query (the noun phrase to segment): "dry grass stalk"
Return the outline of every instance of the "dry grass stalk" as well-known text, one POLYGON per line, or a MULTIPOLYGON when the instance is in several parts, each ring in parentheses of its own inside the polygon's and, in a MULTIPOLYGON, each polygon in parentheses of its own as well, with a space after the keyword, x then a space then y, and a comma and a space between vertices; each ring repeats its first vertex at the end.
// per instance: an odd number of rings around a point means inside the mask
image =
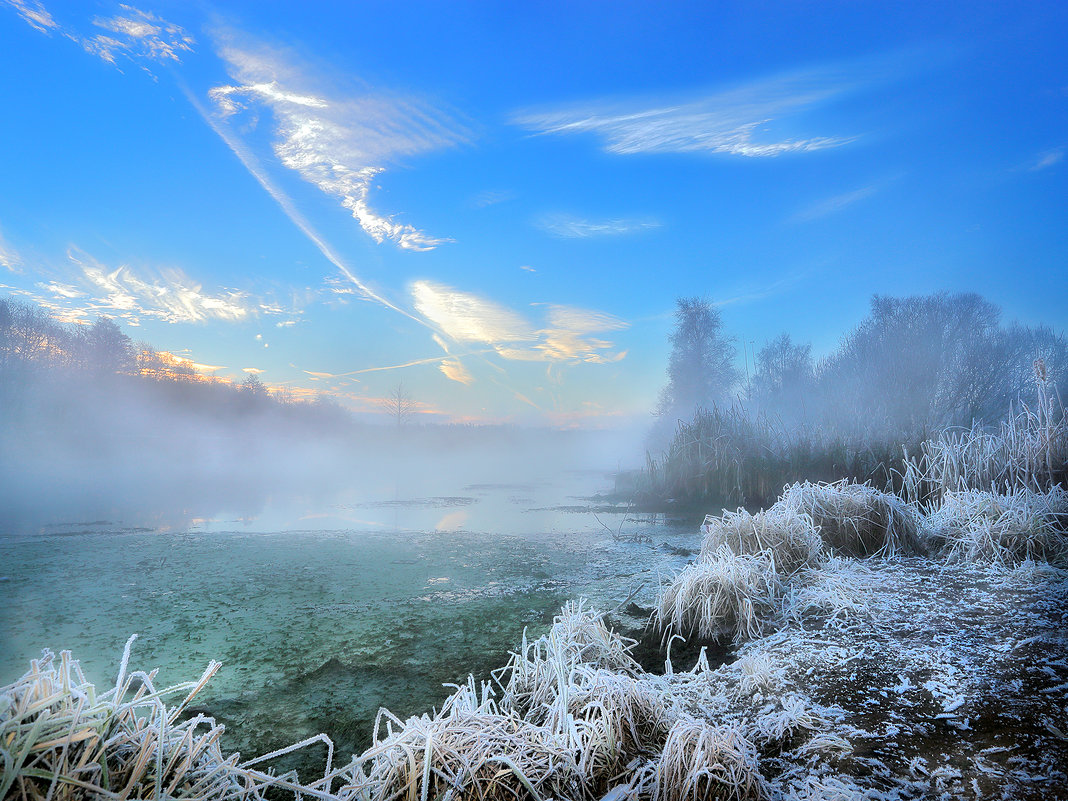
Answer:
POLYGON ((819 534, 808 515, 799 515, 780 507, 752 514, 742 508, 734 512, 724 512, 721 517, 706 516, 702 530, 705 534, 701 551, 701 560, 712 561, 721 547, 726 546, 735 554, 768 554, 775 570, 783 575, 789 575, 804 567, 818 564, 822 558, 822 543, 819 534))
POLYGON ((758 801, 769 796, 767 784, 758 770, 755 747, 742 735, 739 729, 731 726, 716 726, 691 718, 679 719, 671 729, 653 779, 651 796, 656 801, 758 801))
POLYGON ((786 488, 772 510, 780 510, 798 515, 808 515, 818 528, 825 544, 844 555, 861 557, 886 556, 923 552, 918 533, 919 516, 915 510, 896 496, 876 490, 869 485, 841 481, 831 484, 796 483, 786 488))
POLYGON ((652 624, 663 631, 708 638, 731 634, 736 642, 761 636, 768 619, 776 615, 783 590, 782 581, 767 551, 757 554, 737 554, 724 544, 709 558, 704 558, 683 568, 666 587, 661 589, 653 613, 652 624))
POLYGON ((127 671, 133 638, 126 645, 115 687, 99 694, 68 651, 61 652, 58 662, 47 649, 22 678, 0 690, 0 799, 40 799, 185 798, 208 799, 262 799, 268 788, 292 791, 297 796, 330 799, 331 767, 333 744, 323 735, 241 764, 238 755, 224 756, 218 742, 224 728, 201 714, 181 722, 182 712, 221 665, 212 661, 199 680, 161 689, 155 687, 156 672, 127 671), (328 750, 325 778, 303 786, 293 773, 276 777, 250 766, 316 742, 326 743, 328 750), (176 695, 184 698, 177 706, 167 707, 165 700, 176 695))
POLYGON ((1002 495, 976 490, 946 493, 938 510, 928 517, 932 540, 943 547, 945 557, 949 562, 988 563, 1011 569, 1028 561, 1042 561, 1061 566, 1068 565, 1068 491, 1054 486, 1049 492, 1040 493, 1022 489, 1002 495))

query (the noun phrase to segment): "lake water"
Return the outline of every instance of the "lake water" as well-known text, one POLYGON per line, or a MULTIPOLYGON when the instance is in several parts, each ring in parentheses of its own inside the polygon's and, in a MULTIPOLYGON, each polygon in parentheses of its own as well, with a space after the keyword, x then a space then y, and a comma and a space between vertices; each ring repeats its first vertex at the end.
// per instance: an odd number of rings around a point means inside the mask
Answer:
POLYGON ((202 519, 183 531, 145 530, 101 522, 64 526, 25 536, 0 535, 0 684, 15 680, 43 648, 70 649, 99 687, 111 686, 126 639, 137 632, 131 668, 159 668, 161 685, 197 678, 211 658, 225 665, 196 703, 227 726, 226 747, 251 756, 324 731, 336 742, 341 757, 368 746, 374 717, 382 705, 401 717, 428 711, 448 694, 442 683, 464 681, 470 672, 483 677, 504 663, 526 628, 537 637, 566 600, 583 596, 601 608, 616 606, 637 589, 636 603, 650 605, 660 576, 681 568, 700 544, 696 521, 672 521, 659 516, 627 516, 590 498, 609 486, 604 473, 572 473, 526 484, 477 483, 405 493, 396 484, 386 498, 352 498, 323 509, 269 508, 252 520, 202 519))

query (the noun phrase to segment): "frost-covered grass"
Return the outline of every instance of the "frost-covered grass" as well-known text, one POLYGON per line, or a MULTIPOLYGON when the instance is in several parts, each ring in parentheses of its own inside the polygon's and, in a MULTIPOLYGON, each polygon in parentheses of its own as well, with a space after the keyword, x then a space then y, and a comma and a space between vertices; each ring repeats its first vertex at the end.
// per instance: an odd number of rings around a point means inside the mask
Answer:
POLYGON ((183 719, 182 713, 221 665, 212 661, 199 680, 160 689, 155 688, 156 672, 128 671, 132 637, 123 655, 115 686, 99 694, 67 650, 57 658, 47 650, 17 682, 0 689, 0 798, 47 799, 170 798, 207 799, 263 799, 268 789, 288 791, 299 797, 328 798, 333 746, 325 736, 312 737, 280 752, 241 762, 239 754, 224 755, 218 742, 223 728, 202 714, 183 719), (278 755, 321 742, 327 745, 326 774, 317 782, 302 785, 294 774, 276 776, 255 767, 278 755), (175 706, 167 706, 168 698, 182 698, 175 706))
POLYGON ((700 559, 682 569, 659 592, 651 623, 666 636, 677 634, 705 639, 729 635, 736 642, 752 639, 790 622, 800 624, 805 617, 818 615, 837 621, 863 610, 858 603, 865 577, 834 553, 889 556, 922 551, 919 513, 899 499, 865 485, 842 482, 835 484, 795 484, 787 487, 778 502, 768 510, 752 514, 744 510, 706 517, 700 559))
POLYGON ((1036 492, 1023 488, 1004 494, 975 490, 945 493, 939 507, 926 520, 932 542, 941 547, 945 559, 950 562, 991 563, 1010 568, 1027 561, 1043 561, 1062 566, 1068 565, 1068 492, 1057 485, 1047 492, 1036 492))
POLYGON ((783 580, 766 554, 736 554, 724 545, 711 558, 704 558, 683 568, 667 586, 663 587, 657 600, 652 619, 655 628, 667 634, 674 633, 706 639, 727 635, 738 641, 761 636, 770 618, 775 616, 783 590, 783 580))
POLYGON ((976 423, 970 428, 945 430, 923 442, 918 453, 910 458, 906 452, 904 486, 907 497, 915 501, 936 502, 949 492, 977 490, 998 494, 1008 494, 1022 489, 1040 493, 1068 480, 1068 416, 1059 399, 1048 395, 1040 382, 1038 402, 1034 410, 1024 406, 1000 423, 996 429, 988 429, 976 423))
POLYGON ((919 516, 915 509, 894 495, 874 489, 869 485, 841 481, 831 484, 796 483, 785 488, 772 511, 800 516, 807 515, 818 529, 823 542, 836 553, 857 557, 886 556, 917 553, 922 550, 918 533, 919 516))
POLYGON ((340 797, 344 799, 418 799, 450 797, 457 801, 523 798, 586 797, 585 778, 566 739, 547 727, 536 725, 513 713, 503 713, 486 693, 480 697, 473 685, 456 689, 439 714, 418 716, 401 721, 385 713, 387 734, 380 739, 377 724, 374 745, 351 764, 340 797))
POLYGON ((782 575, 789 575, 804 567, 818 564, 824 556, 819 532, 808 515, 796 513, 782 506, 753 514, 743 509, 732 512, 725 511, 721 516, 706 516, 702 529, 704 535, 701 551, 701 561, 712 562, 718 559, 724 546, 737 555, 753 554, 766 554, 776 572, 782 575))
POLYGON ((737 726, 716 726, 692 717, 679 720, 671 729, 655 771, 651 796, 656 801, 759 801, 769 797, 768 787, 759 770, 754 746, 737 726))

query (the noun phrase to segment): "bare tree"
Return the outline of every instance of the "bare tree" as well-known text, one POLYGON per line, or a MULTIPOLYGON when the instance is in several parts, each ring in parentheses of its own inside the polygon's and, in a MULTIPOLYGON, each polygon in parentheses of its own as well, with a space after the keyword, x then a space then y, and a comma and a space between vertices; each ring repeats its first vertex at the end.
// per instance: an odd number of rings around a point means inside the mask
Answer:
POLYGON ((722 325, 718 311, 707 299, 695 298, 678 298, 675 315, 676 325, 671 337, 672 349, 668 369, 668 385, 662 390, 659 408, 659 415, 687 418, 696 408, 710 406, 725 399, 738 378, 738 371, 733 362, 734 357, 733 340, 722 334, 722 325))
POLYGON ((240 386, 240 391, 250 398, 259 399, 268 397, 269 393, 266 387, 260 378, 255 373, 249 373, 240 386))
POLYGON ((795 344, 786 332, 764 344, 756 358, 756 373, 753 381, 755 397, 762 410, 782 416, 793 417, 803 412, 806 394, 810 389, 814 380, 814 370, 810 344, 795 344))
POLYGON ((406 389, 403 383, 398 383, 392 390, 385 400, 384 407, 389 415, 393 417, 398 428, 410 422, 416 410, 416 403, 406 389))

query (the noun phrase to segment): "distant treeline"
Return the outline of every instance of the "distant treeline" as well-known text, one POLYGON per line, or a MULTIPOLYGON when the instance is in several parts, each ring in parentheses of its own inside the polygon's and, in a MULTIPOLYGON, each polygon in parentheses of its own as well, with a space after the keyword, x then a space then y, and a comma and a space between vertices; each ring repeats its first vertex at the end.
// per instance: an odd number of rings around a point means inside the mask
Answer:
POLYGON ((851 479, 900 490, 905 452, 916 454, 924 440, 951 427, 991 427, 1037 403, 1038 396, 1062 411, 1061 399, 1068 394, 1068 338, 1046 326, 1001 325, 999 308, 976 294, 941 294, 900 298, 874 296, 868 315, 825 358, 814 360, 809 344, 795 343, 787 332, 768 341, 740 370, 715 308, 705 300, 679 300, 671 363, 645 471, 620 477, 618 492, 654 506, 669 500, 691 505, 762 505, 772 502, 785 484, 797 481, 851 479))
POLYGON ((192 520, 225 513, 242 518, 257 515, 266 505, 283 503, 319 513, 353 490, 380 497, 416 492, 446 472, 452 481, 518 480, 551 459, 566 465, 573 455, 584 459, 589 447, 569 432, 530 432, 512 427, 418 424, 406 393, 396 392, 397 410, 384 403, 383 426, 361 422, 328 398, 301 401, 264 385, 254 374, 239 385, 198 375, 192 364, 143 343, 133 343, 113 321, 102 317, 92 324, 60 324, 43 308, 13 299, 0 299, 0 533, 37 530, 43 526, 103 521, 153 527, 187 527, 192 520))

